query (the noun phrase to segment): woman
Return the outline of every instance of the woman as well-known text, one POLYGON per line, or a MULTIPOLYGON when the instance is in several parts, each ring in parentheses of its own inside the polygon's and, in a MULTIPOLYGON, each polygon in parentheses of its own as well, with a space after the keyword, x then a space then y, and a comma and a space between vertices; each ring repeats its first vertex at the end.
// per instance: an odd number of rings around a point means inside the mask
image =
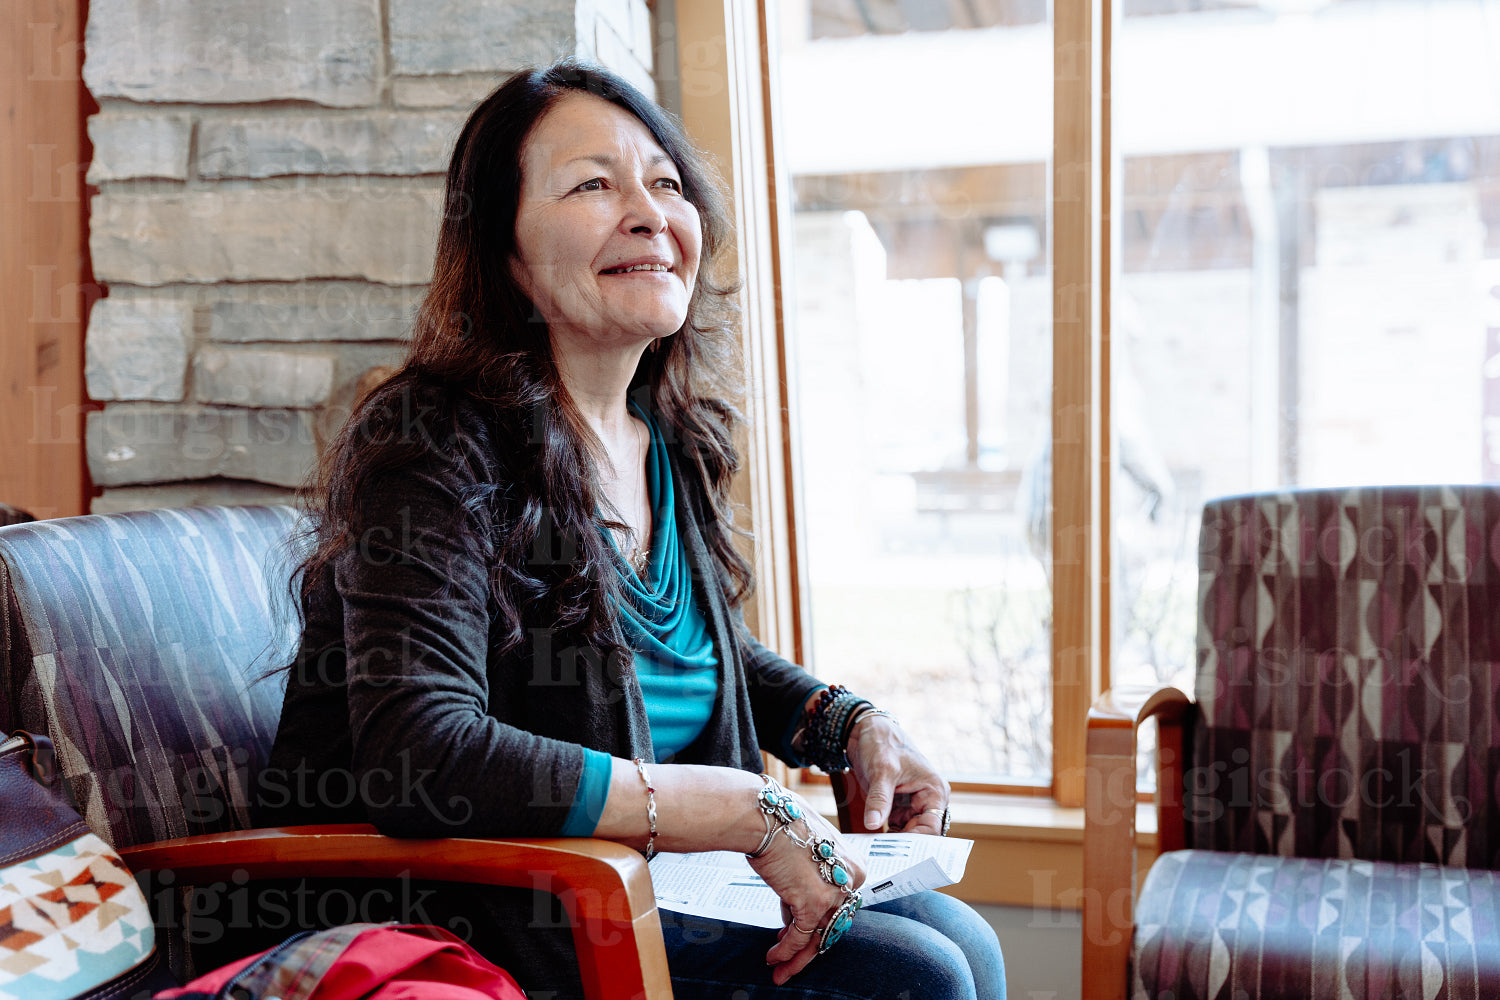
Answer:
MULTIPOLYGON (((857 914, 859 872, 830 826, 759 776, 761 747, 795 764, 849 765, 868 790, 868 825, 940 834, 949 789, 887 715, 777 657, 749 636, 737 611, 752 575, 734 546, 728 487, 733 472, 731 282, 715 271, 731 240, 722 197, 676 123, 626 83, 600 68, 569 61, 513 77, 477 108, 460 134, 450 166, 434 275, 405 364, 366 399, 326 454, 316 493, 317 547, 303 568, 304 632, 270 765, 318 792, 272 818, 287 821, 370 819, 388 833, 412 836, 597 836, 653 851, 740 850, 782 898, 788 924, 778 933, 666 914, 664 930, 678 998, 705 996, 1002 996, 999 950, 988 927, 964 905, 931 893, 857 914)), ((445 886, 424 903, 426 919, 458 926, 535 995, 577 995, 569 936, 527 892, 445 886)))

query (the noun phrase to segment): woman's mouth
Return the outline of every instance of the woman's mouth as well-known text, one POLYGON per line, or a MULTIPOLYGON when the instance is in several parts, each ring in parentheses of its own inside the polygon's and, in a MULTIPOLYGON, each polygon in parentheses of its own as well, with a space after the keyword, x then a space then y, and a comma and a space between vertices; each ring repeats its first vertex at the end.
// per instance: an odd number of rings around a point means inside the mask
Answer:
POLYGON ((634 272, 671 272, 672 268, 664 264, 646 263, 644 264, 632 264, 603 270, 599 273, 608 275, 615 274, 622 274, 634 272))

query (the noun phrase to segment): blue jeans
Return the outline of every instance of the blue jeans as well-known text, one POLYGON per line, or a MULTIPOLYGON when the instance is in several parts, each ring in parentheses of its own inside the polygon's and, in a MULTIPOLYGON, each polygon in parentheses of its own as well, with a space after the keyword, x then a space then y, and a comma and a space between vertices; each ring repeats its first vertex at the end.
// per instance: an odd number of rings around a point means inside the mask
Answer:
POLYGON ((1005 1000, 1004 964, 996 936, 988 924, 966 904, 937 892, 924 892, 861 910, 845 937, 783 986, 774 986, 764 956, 777 940, 775 931, 661 911, 669 967, 673 983, 674 1000, 1005 1000))

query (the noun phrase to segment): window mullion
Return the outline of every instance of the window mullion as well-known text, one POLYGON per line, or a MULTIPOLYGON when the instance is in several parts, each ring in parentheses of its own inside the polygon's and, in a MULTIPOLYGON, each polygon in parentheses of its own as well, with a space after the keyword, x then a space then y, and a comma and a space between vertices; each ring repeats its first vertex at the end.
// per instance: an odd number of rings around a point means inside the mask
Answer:
POLYGON ((1053 791, 1061 806, 1082 806, 1084 785, 1084 727, 1086 712, 1107 669, 1108 423, 1106 385, 1109 311, 1107 297, 1109 156, 1105 93, 1110 10, 1106 0, 1062 0, 1054 6, 1053 312, 1052 541, 1053 619, 1052 677, 1053 695, 1053 791))

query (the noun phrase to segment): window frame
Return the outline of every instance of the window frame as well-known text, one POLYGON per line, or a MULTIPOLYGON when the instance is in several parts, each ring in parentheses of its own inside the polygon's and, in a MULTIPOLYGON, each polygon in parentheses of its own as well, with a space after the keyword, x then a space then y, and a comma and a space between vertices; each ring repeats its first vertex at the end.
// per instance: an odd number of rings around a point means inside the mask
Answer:
MULTIPOLYGON (((1050 785, 961 784, 957 789, 991 817, 960 828, 964 835, 1055 848, 1081 840, 1085 716, 1099 691, 1108 686, 1109 587, 1109 390, 1110 266, 1113 248, 1110 101, 1111 6, 1103 0, 1065 0, 1054 5, 1054 151, 1051 175, 1053 299, 1053 511, 1051 532, 1054 606, 1052 647, 1053 767, 1050 785)), ((806 565, 800 554, 801 502, 794 415, 787 401, 795 395, 795 369, 788 362, 796 333, 789 322, 781 289, 791 287, 790 261, 781 237, 790 233, 791 183, 779 147, 776 1, 718 0, 676 4, 657 0, 658 38, 675 42, 677 65, 658 65, 659 76, 676 71, 681 115, 691 134, 716 162, 730 189, 736 217, 747 371, 745 465, 735 498, 747 508, 759 592, 745 609, 750 628, 770 646, 805 664, 810 648, 806 565)), ((1073 862, 1045 853, 1036 858, 1060 876, 1052 888, 979 893, 993 901, 1077 906, 1073 862)), ((1149 822, 1140 837, 1143 847, 1155 843, 1149 822)))

